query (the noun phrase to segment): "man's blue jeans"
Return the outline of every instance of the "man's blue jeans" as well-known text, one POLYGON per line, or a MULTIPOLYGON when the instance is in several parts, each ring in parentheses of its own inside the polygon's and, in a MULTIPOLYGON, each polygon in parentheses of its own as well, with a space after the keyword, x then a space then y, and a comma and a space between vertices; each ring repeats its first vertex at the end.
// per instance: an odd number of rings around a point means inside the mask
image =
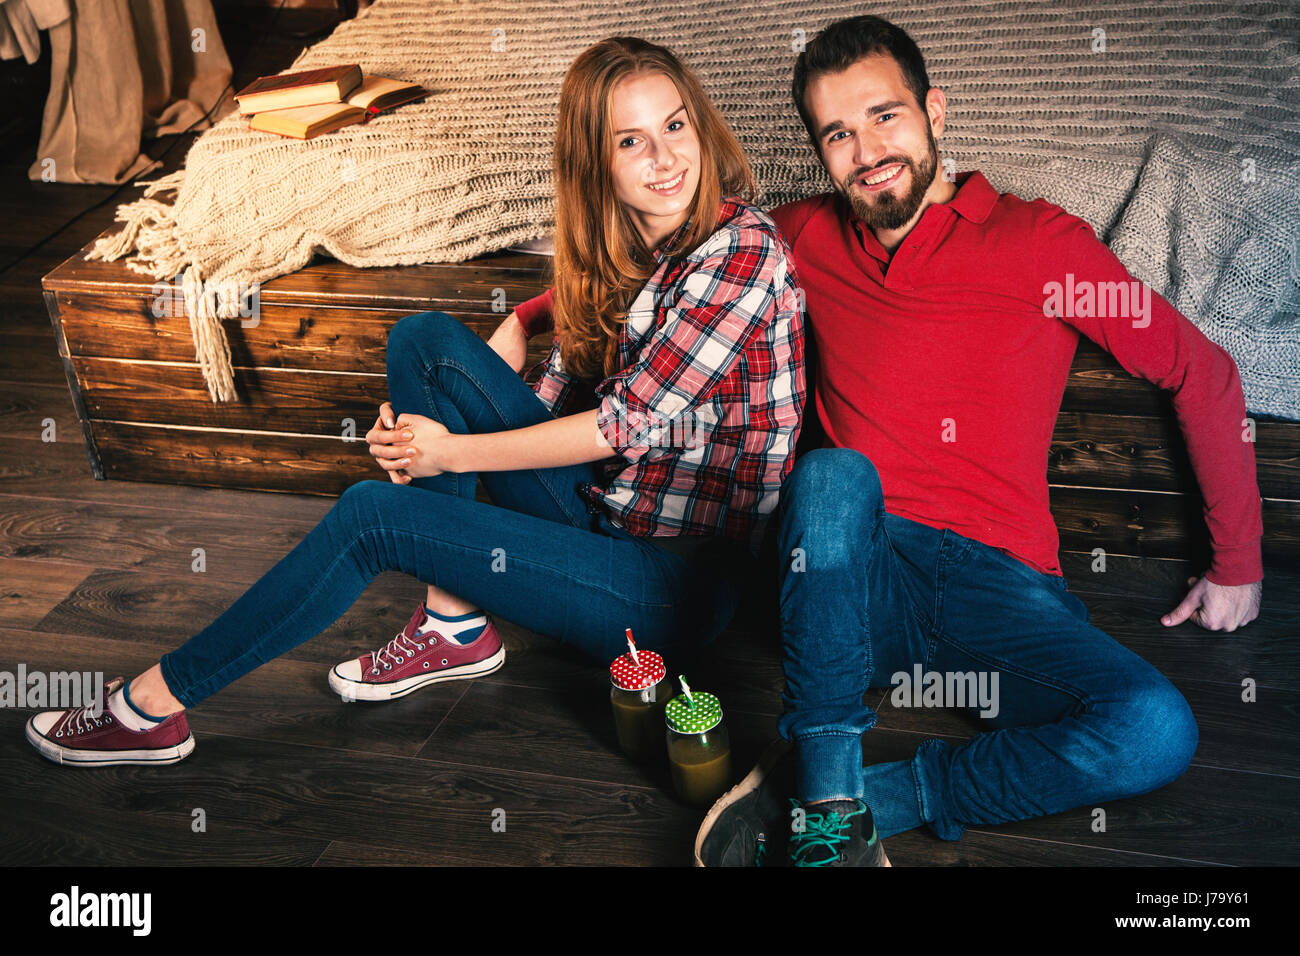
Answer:
MULTIPOLYGON (((476 473, 444 474, 399 485, 385 478, 352 485, 308 536, 208 627, 161 660, 162 675, 173 695, 188 708, 267 661, 310 639, 342 615, 380 571, 400 571, 459 596, 488 612, 577 647, 604 665, 626 650, 625 628, 631 628, 639 647, 661 651, 669 658, 714 639, 729 623, 738 604, 735 569, 681 555, 614 525, 604 513, 591 513, 577 486, 600 478, 599 462, 559 468, 483 473, 491 504, 475 500, 476 473)), ((534 392, 477 334, 447 314, 430 312, 401 319, 390 333, 387 346, 389 396, 396 413, 416 413, 441 421, 452 433, 474 434, 520 428, 553 418, 534 392)), ((741 562, 749 557, 743 547, 718 539, 707 553, 741 562)))
POLYGON ((1039 573, 1011 556, 949 530, 940 530, 886 512, 879 475, 867 457, 849 448, 824 448, 805 453, 786 480, 779 509, 780 602, 786 687, 780 733, 796 745, 798 797, 804 802, 857 796, 869 805, 882 838, 926 824, 942 839, 958 840, 967 826, 1019 820, 1154 790, 1177 779, 1188 766, 1198 742, 1198 727, 1184 698, 1156 669, 1090 624, 1088 610, 1059 576, 1039 573), (917 663, 925 673, 985 675, 987 689, 997 686, 996 715, 981 719, 990 729, 958 746, 928 738, 910 760, 862 767, 861 735, 876 724, 877 715, 862 702, 868 686, 890 686, 899 671, 914 677, 917 663))

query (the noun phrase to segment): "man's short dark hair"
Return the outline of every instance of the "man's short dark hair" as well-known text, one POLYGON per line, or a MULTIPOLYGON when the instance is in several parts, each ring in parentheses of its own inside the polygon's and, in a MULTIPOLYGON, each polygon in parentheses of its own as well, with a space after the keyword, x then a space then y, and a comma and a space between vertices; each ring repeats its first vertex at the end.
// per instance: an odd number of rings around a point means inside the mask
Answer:
POLYGON ((799 55, 795 63, 792 87, 794 102, 815 149, 820 152, 812 118, 805 105, 804 96, 809 84, 822 75, 841 72, 866 56, 877 54, 889 54, 899 65, 906 85, 915 97, 919 106, 925 110, 925 97, 930 87, 923 57, 917 45, 903 29, 881 18, 870 15, 862 15, 837 21, 824 28, 799 55))

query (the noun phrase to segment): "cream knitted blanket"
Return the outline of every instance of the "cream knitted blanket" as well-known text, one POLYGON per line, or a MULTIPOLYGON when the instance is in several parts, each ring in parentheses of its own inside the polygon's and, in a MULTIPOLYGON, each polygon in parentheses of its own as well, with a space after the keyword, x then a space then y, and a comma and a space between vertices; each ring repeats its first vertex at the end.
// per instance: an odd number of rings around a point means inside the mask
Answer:
MULTIPOLYGON (((559 84, 568 65, 585 46, 611 34, 639 35, 666 45, 695 69, 752 158, 768 207, 829 188, 788 96, 795 51, 828 22, 865 10, 854 0, 750 0, 725 4, 694 0, 496 0, 492 2, 380 0, 299 57, 291 70, 355 60, 366 72, 417 81, 434 91, 427 100, 305 143, 251 131, 232 114, 195 141, 182 171, 151 184, 142 200, 119 207, 126 229, 90 253, 111 260, 135 250, 130 267, 163 280, 182 272, 199 360, 215 401, 234 397, 228 345, 218 316, 235 317, 245 288, 303 267, 318 250, 358 267, 458 261, 548 233, 553 223, 549 167, 559 84)), ((1195 2, 1135 5, 1129 0, 958 0, 936 6, 882 1, 869 9, 907 28, 926 54, 932 82, 948 93, 950 124, 939 148, 958 171, 978 167, 1000 191, 1047 199, 1088 220, 1137 277, 1151 284, 1236 358, 1251 411, 1300 419, 1300 15, 1288 3, 1195 2)))

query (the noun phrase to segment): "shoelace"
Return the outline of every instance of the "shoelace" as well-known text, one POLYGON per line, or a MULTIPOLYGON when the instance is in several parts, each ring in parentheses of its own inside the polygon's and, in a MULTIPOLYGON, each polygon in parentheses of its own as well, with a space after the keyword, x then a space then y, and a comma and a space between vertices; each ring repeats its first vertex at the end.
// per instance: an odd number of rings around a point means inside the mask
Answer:
POLYGON ((114 722, 111 713, 105 708, 100 717, 92 716, 90 706, 84 706, 67 711, 59 724, 53 737, 58 738, 76 736, 90 732, 94 729, 114 722))
MULTIPOLYGON (((840 847, 849 841, 852 819, 866 811, 859 809, 842 816, 838 811, 831 811, 826 814, 804 813, 804 832, 792 834, 791 860, 794 866, 826 866, 840 860, 840 847), (829 851, 828 855, 818 859, 809 857, 819 847, 829 851)), ((800 807, 799 803, 792 799, 792 807, 800 807)))
MULTIPOLYGON (((372 675, 377 675, 380 671, 378 665, 382 664, 384 670, 391 670, 393 664, 383 662, 382 658, 386 656, 396 664, 402 664, 407 657, 413 659, 416 653, 425 649, 425 643, 416 641, 403 630, 388 644, 372 654, 372 675)), ((432 631, 425 635, 419 635, 417 630, 416 636, 424 637, 430 646, 437 644, 437 632, 432 631)))

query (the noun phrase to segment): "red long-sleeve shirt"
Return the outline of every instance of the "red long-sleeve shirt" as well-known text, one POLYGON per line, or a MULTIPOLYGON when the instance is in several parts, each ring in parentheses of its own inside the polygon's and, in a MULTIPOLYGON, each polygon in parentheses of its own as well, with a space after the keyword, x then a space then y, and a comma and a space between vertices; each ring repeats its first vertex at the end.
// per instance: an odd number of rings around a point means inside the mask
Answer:
POLYGON ((1244 400, 1235 361, 1160 296, 1147 289, 1124 309, 1118 295, 1138 291, 1130 274, 1083 220, 1041 199, 1030 202, 995 191, 980 172, 959 173, 953 200, 928 207, 892 257, 835 192, 778 207, 770 213, 791 244, 806 297, 809 324, 819 350, 815 402, 830 445, 854 448, 870 458, 881 476, 887 511, 934 527, 947 528, 999 549, 1042 572, 1059 574, 1057 530, 1049 509, 1046 469, 1049 444, 1080 332, 1113 354, 1127 370, 1169 390, 1201 491, 1214 554, 1208 577, 1214 584, 1235 585, 1261 580, 1261 504, 1256 480, 1253 443, 1243 440, 1244 400))

